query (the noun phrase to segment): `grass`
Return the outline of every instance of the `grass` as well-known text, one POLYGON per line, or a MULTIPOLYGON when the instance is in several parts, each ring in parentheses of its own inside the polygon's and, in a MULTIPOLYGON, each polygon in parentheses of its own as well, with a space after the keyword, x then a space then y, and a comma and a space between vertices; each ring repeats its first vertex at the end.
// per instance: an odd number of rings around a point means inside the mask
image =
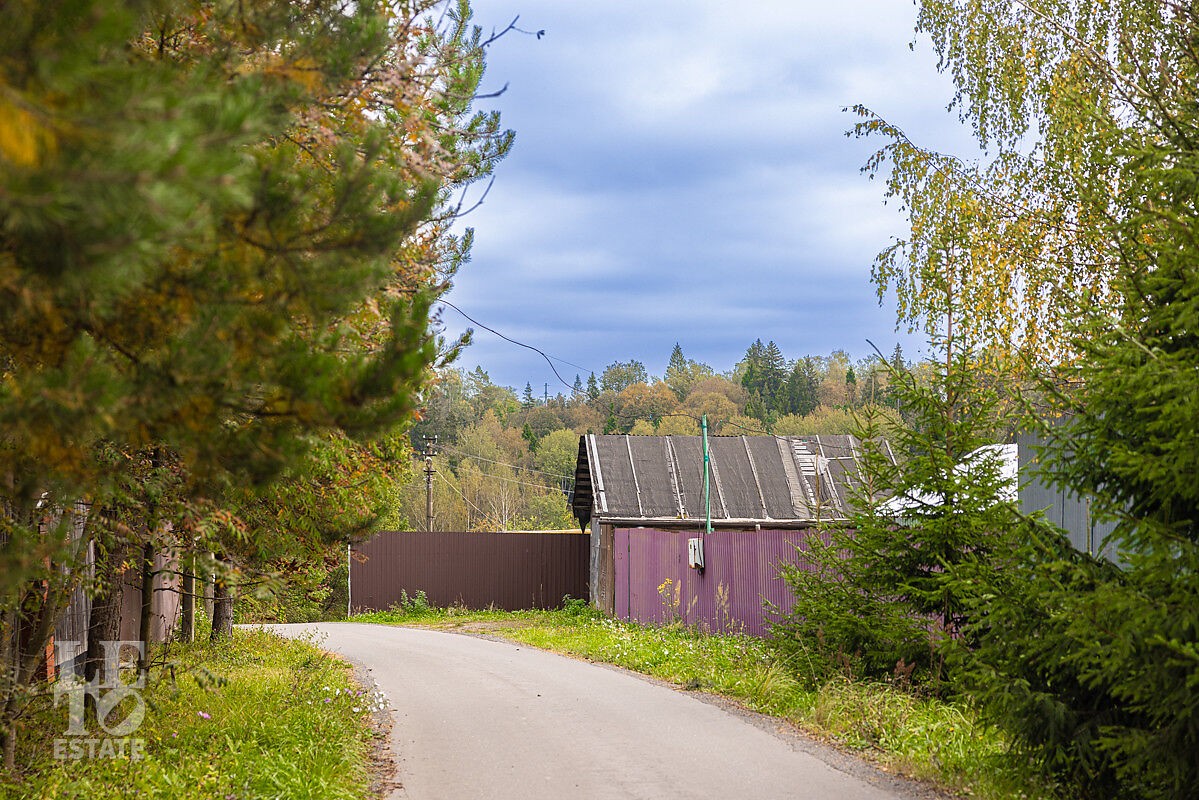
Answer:
POLYGON ((998 733, 979 724, 966 707, 931 697, 923 697, 904 687, 839 678, 814 688, 804 677, 803 665, 786 662, 768 641, 751 636, 704 633, 678 624, 661 627, 644 626, 604 617, 580 602, 569 600, 564 610, 511 612, 432 608, 421 598, 411 598, 393 610, 355 616, 356 621, 485 632, 532 646, 627 668, 693 690, 701 690, 727 697, 752 710, 787 719, 811 735, 860 754, 888 770, 930 782, 954 792, 996 800, 1052 796, 1048 788, 1032 782, 1031 770, 1008 752, 1008 746, 998 733))
MULTIPOLYGON (((365 694, 354 683, 348 666, 319 651, 312 643, 284 639, 266 632, 237 630, 232 640, 217 646, 206 643, 172 646, 168 652, 155 654, 160 660, 142 693, 147 705, 143 723, 131 736, 144 741, 143 759, 108 758, 54 759, 54 740, 63 737, 68 724, 66 703, 56 708, 48 696, 39 698, 20 732, 18 763, 22 769, 19 783, 0 774, 0 797, 57 798, 238 798, 327 798, 334 800, 365 797, 368 791, 372 733, 368 723, 369 712, 380 700, 365 694)), ((114 725, 124 714, 120 710, 109 719, 114 725)))

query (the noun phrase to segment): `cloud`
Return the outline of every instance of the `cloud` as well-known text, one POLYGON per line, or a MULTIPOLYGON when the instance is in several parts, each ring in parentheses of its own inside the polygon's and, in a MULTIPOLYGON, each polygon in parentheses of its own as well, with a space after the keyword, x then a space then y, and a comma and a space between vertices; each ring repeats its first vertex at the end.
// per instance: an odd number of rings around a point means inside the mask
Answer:
MULTIPOLYGON (((937 74, 926 47, 909 52, 913 9, 889 0, 836 5, 789 0, 744 0, 734 8, 715 0, 662 0, 654 3, 475 0, 477 23, 500 29, 519 12, 521 28, 547 31, 542 40, 511 33, 491 47, 487 88, 510 87, 495 103, 517 134, 517 148, 499 168, 492 194, 466 221, 478 232, 473 260, 459 275, 451 298, 467 312, 510 336, 597 371, 613 361, 637 358, 660 374, 673 344, 720 369, 730 368, 754 339, 775 339, 790 358, 840 348, 865 356, 868 336, 887 351, 898 337, 910 352, 918 343, 895 333, 893 308, 879 308, 869 277, 872 257, 903 229, 902 218, 882 203, 882 187, 858 174, 859 167, 881 142, 850 140, 842 134, 856 121, 841 108, 860 101, 941 148, 959 151, 970 142, 943 110, 953 88, 937 74)), ((482 364, 502 384, 554 381, 540 357, 481 332, 463 362, 482 364)))

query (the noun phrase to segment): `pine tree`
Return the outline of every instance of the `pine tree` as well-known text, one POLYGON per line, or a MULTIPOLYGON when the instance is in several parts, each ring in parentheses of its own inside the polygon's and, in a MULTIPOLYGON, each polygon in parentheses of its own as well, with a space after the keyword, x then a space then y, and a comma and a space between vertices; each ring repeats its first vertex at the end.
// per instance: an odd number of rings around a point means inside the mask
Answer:
POLYGON ((787 386, 787 406, 786 413, 806 416, 812 413, 818 405, 818 391, 820 379, 816 365, 811 357, 805 357, 796 361, 788 377, 787 386))
POLYGON ((522 406, 527 409, 536 405, 536 398, 533 392, 532 387, 530 382, 527 382, 522 395, 522 406))
POLYGON ((593 403, 599 399, 600 395, 600 390, 594 373, 591 373, 588 379, 586 393, 589 402, 593 403))
POLYGON ((676 395, 680 401, 685 398, 691 382, 691 372, 689 363, 684 355, 680 345, 676 342, 671 354, 667 368, 664 374, 663 379, 676 395))
MULTIPOLYGON (((394 19, 376 5, 314 0, 302 9, 280 4, 185 5, 159 0, 132 4, 106 0, 47 0, 8 8, 0 32, 0 221, 0 282, 21 291, 0 291, 0 340, 4 377, 0 387, 0 529, 0 640, 7 641, 32 598, 49 616, 71 587, 66 569, 93 536, 100 509, 121 492, 123 478, 96 455, 104 445, 126 454, 158 449, 179 465, 194 513, 175 528, 223 502, 234 487, 263 486, 301 468, 323 435, 380 436, 411 417, 437 345, 429 330, 429 308, 443 285, 428 276, 461 264, 467 244, 431 220, 448 218, 448 193, 486 175, 511 142, 494 115, 471 116, 469 106, 481 75, 482 51, 460 4, 438 29, 394 19), (31 500, 45 492, 59 508, 87 495, 95 504, 83 540, 72 539, 67 521, 46 537, 39 532, 31 500)), ((14 684, 0 676, 0 737, 10 759, 14 684)), ((159 513, 143 504, 141 526, 162 531, 159 513)), ((40 643, 30 640, 26 655, 36 660, 40 643)), ((419 2, 403 12, 424 18, 419 2)))

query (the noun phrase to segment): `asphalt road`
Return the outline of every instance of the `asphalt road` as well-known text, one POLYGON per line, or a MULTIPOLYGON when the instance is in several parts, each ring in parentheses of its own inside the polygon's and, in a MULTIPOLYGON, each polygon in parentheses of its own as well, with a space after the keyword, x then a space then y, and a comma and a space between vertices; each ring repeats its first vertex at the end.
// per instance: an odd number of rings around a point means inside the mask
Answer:
POLYGON ((318 642, 361 666, 389 699, 394 717, 391 746, 399 764, 398 787, 390 797, 406 800, 604 800, 612 799, 727 800, 819 799, 874 800, 930 797, 929 793, 790 732, 763 717, 735 710, 622 670, 568 658, 524 646, 461 634, 353 623, 272 626, 291 637, 318 630, 318 642))

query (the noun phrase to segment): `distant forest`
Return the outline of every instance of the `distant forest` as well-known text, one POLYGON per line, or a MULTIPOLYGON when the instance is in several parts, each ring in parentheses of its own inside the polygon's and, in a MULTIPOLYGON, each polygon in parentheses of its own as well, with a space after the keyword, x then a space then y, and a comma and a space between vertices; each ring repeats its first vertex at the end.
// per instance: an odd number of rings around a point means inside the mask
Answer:
MULTIPOLYGON (((419 454, 436 437, 433 460, 434 530, 517 530, 568 529, 576 526, 566 505, 582 433, 626 433, 634 435, 699 435, 701 418, 706 415, 712 435, 796 435, 852 433, 855 410, 872 404, 894 419, 899 415, 887 379, 897 370, 910 369, 898 344, 885 364, 879 356, 854 361, 843 351, 789 360, 775 343, 757 341, 749 345, 742 359, 725 373, 687 357, 676 343, 663 376, 650 375, 644 364, 636 360, 612 362, 600 375, 575 375, 572 387, 551 393, 527 383, 522 391, 494 384, 484 369, 442 369, 427 394, 421 420, 412 429, 412 444, 419 454)), ((415 530, 425 527, 425 476, 418 471, 402 491, 402 515, 415 530)))

